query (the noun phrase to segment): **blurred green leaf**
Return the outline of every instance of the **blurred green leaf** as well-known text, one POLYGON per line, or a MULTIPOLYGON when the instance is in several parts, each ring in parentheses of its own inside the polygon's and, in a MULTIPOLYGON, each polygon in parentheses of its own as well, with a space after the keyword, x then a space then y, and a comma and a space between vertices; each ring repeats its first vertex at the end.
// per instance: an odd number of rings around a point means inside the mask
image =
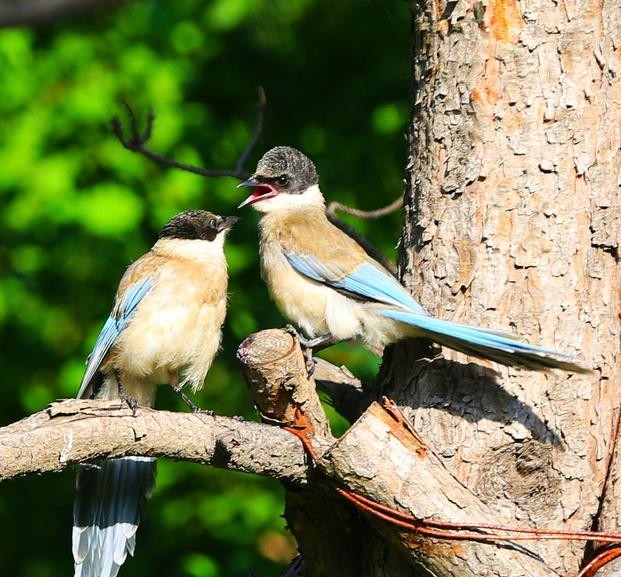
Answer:
POLYGON ((378 107, 373 111, 372 120, 372 124, 375 131, 381 134, 391 134, 405 131, 406 115, 406 109, 403 103, 388 103, 378 107))
POLYGON ((110 182, 96 185, 83 192, 78 201, 80 220, 86 230, 92 233, 104 236, 118 236, 137 227, 143 213, 143 202, 130 189, 116 183, 110 182))
POLYGON ((220 574, 218 567, 214 560, 212 558, 200 553, 194 553, 196 554, 189 555, 184 559, 183 566, 184 570, 190 575, 197 577, 215 577, 220 574))

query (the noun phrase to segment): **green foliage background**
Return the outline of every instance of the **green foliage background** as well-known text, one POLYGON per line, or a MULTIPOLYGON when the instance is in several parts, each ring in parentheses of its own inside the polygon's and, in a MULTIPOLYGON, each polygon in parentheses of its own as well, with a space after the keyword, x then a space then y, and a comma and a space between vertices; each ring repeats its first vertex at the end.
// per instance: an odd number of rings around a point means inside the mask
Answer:
MULTIPOLYGON (((1 425, 44 408, 52 399, 75 396, 86 357, 107 314, 118 281, 127 265, 150 247, 159 227, 179 210, 201 207, 231 215, 245 194, 231 178, 206 179, 156 165, 123 149, 111 134, 109 119, 120 112, 119 99, 126 98, 144 115, 151 105, 158 112, 151 148, 179 159, 216 168, 231 167, 253 131, 257 85, 264 86, 268 96, 266 127, 248 169, 267 148, 284 143, 299 147, 316 161, 326 197, 368 210, 387 204, 402 192, 408 103, 409 33, 407 6, 403 1, 283 0, 150 0, 111 3, 111 7, 32 29, 0 30, 0 360, 2 368, 1 425)), ((274 575, 296 549, 284 526, 282 492, 276 481, 181 463, 160 462, 157 487, 138 537, 137 558, 128 560, 120 575, 183 575, 200 577, 274 575)), ((0 486, 0 574, 33 577, 71 574, 70 536, 73 470, 62 474, 13 480, 0 486)), ((249 332, 283 323, 257 276, 255 214, 248 208, 228 241, 231 298, 223 348, 197 401, 221 414, 255 418, 235 361, 236 346, 249 332)), ((402 225, 398 214, 376 222, 349 221, 391 255, 402 225)), ((354 347, 340 346, 325 353, 332 361, 346 364, 360 375, 376 372, 378 360, 354 347)), ((161 387, 157 406, 185 411, 170 392, 161 387)), ((335 415, 335 428, 342 431, 343 423, 335 415)))

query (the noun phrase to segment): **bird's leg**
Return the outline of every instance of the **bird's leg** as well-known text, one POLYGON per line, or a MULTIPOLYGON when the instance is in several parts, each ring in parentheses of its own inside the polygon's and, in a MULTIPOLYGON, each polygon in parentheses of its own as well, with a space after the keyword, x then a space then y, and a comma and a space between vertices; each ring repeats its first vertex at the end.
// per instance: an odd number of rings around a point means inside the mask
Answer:
POLYGON ((309 339, 302 335, 293 325, 289 324, 285 327, 286 331, 297 339, 302 347, 305 358, 306 366, 309 377, 314 373, 315 367, 315 363, 313 359, 313 352, 316 350, 321 350, 335 343, 335 340, 332 334, 328 332, 324 335, 309 339))
POLYGON ((334 339, 331 333, 327 333, 323 335, 310 339, 304 336, 297 328, 290 324, 288 324, 284 327, 286 331, 297 339, 304 348, 311 349, 320 349, 325 348, 334 342, 334 339))
POLYGON ((209 410, 203 410, 192 401, 182 390, 182 388, 179 383, 178 371, 169 373, 169 381, 170 385, 173 390, 191 410, 194 413, 206 413, 213 416, 213 412, 209 410))
POLYGON ((127 403, 128 407, 132 410, 134 417, 139 404, 136 398, 130 395, 128 395, 122 382, 120 370, 118 368, 114 368, 114 373, 117 384, 119 399, 123 402, 127 403))

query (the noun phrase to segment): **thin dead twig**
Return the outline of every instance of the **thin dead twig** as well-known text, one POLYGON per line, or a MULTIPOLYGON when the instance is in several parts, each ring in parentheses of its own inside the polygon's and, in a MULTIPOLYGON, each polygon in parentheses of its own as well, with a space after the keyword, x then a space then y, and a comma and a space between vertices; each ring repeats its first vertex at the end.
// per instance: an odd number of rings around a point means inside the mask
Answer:
POLYGON ((249 174, 244 168, 245 163, 252 152, 262 133, 266 106, 266 97, 263 87, 258 88, 258 99, 256 107, 256 118, 255 127, 252 138, 237 160, 233 169, 208 169, 181 162, 153 151, 146 146, 152 135, 155 114, 153 108, 148 111, 144 132, 140 130, 135 112, 127 102, 123 100, 123 104, 129 120, 129 135, 125 134, 121 120, 117 115, 111 121, 113 133, 125 149, 140 154, 161 165, 178 169, 205 177, 232 177, 241 180, 248 178, 249 174))
POLYGON ((330 215, 336 215, 337 212, 341 212, 362 219, 377 219, 388 215, 402 208, 404 201, 403 196, 400 196, 387 206, 374 210, 366 211, 350 207, 339 202, 335 201, 330 202, 327 208, 327 213, 330 215))
POLYGON ((326 214, 332 223, 357 241, 369 255, 380 263, 395 276, 397 275, 397 269, 394 263, 387 258, 382 252, 364 237, 338 217, 336 213, 341 212, 357 218, 366 219, 377 219, 388 215, 402 208, 404 200, 402 195, 386 206, 375 210, 367 211, 353 208, 336 201, 330 202, 326 210, 326 214))

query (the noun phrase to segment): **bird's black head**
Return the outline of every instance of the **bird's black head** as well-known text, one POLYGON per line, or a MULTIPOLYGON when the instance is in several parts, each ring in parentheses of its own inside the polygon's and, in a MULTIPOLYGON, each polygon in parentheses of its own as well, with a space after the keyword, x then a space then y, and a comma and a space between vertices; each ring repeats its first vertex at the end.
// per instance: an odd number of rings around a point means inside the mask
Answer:
POLYGON ((254 193, 239 206, 254 204, 265 199, 272 198, 279 194, 288 194, 297 195, 302 194, 312 186, 318 184, 318 177, 316 169, 312 161, 306 156, 295 148, 284 146, 280 146, 271 149, 259 160, 255 173, 247 180, 238 186, 255 187, 254 193))
POLYGON ((172 218, 160 231, 159 238, 212 241, 221 233, 231 228, 240 218, 233 216, 222 217, 203 210, 193 210, 179 213, 172 218))

